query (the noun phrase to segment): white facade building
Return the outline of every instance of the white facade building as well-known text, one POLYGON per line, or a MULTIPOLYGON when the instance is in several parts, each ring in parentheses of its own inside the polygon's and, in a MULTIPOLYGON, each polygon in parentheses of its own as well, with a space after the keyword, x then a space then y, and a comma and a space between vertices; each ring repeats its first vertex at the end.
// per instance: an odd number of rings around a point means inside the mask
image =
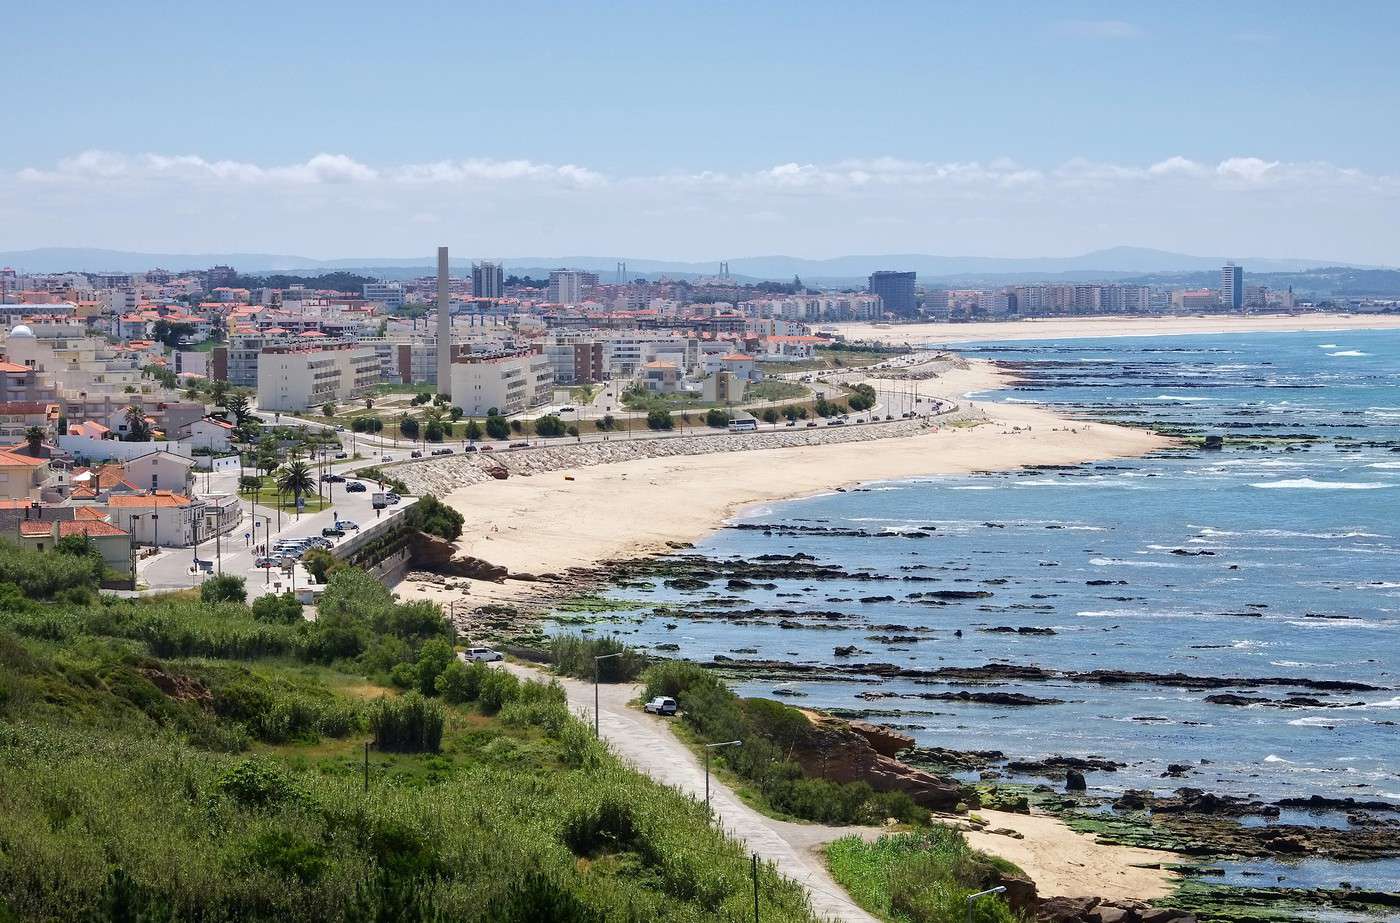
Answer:
POLYGON ((451 366, 451 402, 469 417, 485 416, 493 407, 502 414, 513 414, 550 402, 555 377, 549 359, 535 351, 492 355, 470 355, 455 357, 451 366))
POLYGON ((373 347, 351 342, 316 346, 267 347, 261 354, 257 374, 258 407, 265 411, 300 411, 330 402, 341 402, 356 398, 380 381, 380 361, 373 347))

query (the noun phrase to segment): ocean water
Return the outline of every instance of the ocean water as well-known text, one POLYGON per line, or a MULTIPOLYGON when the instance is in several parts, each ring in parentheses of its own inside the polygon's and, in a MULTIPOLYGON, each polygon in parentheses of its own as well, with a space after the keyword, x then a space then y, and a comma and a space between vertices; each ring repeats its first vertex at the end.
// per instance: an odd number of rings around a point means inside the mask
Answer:
MULTIPOLYGON (((1314 794, 1400 801, 1400 334, 1390 331, 1082 340, 959 346, 963 354, 1013 363, 1025 383, 981 398, 1043 402, 1073 416, 1175 426, 1253 440, 1215 452, 1186 449, 1071 469, 905 479, 749 510, 734 522, 779 526, 774 534, 728 527, 697 546, 697 552, 718 558, 801 553, 880 580, 777 580, 777 589, 676 591, 662 586, 617 590, 613 597, 638 600, 636 616, 606 628, 639 645, 675 644, 671 655, 706 661, 716 655, 809 664, 881 662, 921 669, 992 664, 1034 665, 1059 671, 1116 670, 1212 677, 1273 677, 1360 682, 1383 688, 1360 693, 1272 687, 1201 691, 1151 682, 1106 685, 1058 680, 985 684, 827 674, 797 682, 745 679, 739 691, 752 695, 790 694, 795 704, 850 710, 902 728, 924 745, 1005 751, 1009 756, 1098 755, 1130 764, 1121 772, 1088 774, 1091 790, 1196 788, 1268 799, 1314 794), (730 621, 644 614, 659 603, 716 613, 715 596, 743 596, 741 607, 794 609, 787 629, 771 618, 730 621), (1006 691, 1062 700, 1062 704, 1019 707, 921 699, 919 693, 1006 691), (1335 707, 1243 707, 1205 702, 1206 694, 1230 691, 1276 699, 1309 695, 1335 707), (930 606, 908 595, 933 590, 977 591, 991 595, 930 606), (1183 779, 1161 777, 1170 762, 1194 767, 1183 779), (997 627, 1050 629, 1054 634, 988 633, 997 627), (792 534, 784 525, 862 534, 792 534), (837 610, 847 618, 803 620, 801 613, 837 610), (856 656, 836 657, 835 646, 859 647, 856 656)), ((1396 863, 1381 863, 1374 873, 1396 877, 1396 863)), ((1317 867, 1298 881, 1317 883, 1317 867)))

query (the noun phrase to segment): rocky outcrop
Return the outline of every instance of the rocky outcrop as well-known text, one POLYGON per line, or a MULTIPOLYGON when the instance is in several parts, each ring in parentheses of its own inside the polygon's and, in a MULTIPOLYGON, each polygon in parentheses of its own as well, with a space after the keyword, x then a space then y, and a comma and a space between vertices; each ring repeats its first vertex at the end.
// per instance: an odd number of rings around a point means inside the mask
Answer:
POLYGON ((1197 917, 1188 911, 1161 907, 1155 907, 1139 901, 1108 901, 1093 897, 1050 897, 1039 900, 1034 918, 1039 923, 1195 923, 1197 917))
POLYGON ((411 544, 411 565, 414 569, 445 577, 452 577, 495 582, 501 582, 509 577, 533 579, 532 575, 512 575, 506 568, 475 557, 457 552, 453 543, 437 536, 421 533, 411 544))
POLYGON ((932 810, 952 811, 960 804, 975 806, 977 802, 976 792, 957 783, 908 766, 877 750, 868 737, 843 720, 825 716, 815 716, 808 739, 792 754, 806 775, 838 782, 864 782, 879 792, 899 791, 907 794, 916 804, 932 810))
POLYGON ((915 740, 911 735, 905 734, 887 726, 860 721, 849 721, 848 726, 857 733, 864 737, 874 750, 884 756, 895 757, 901 752, 914 746, 915 740))

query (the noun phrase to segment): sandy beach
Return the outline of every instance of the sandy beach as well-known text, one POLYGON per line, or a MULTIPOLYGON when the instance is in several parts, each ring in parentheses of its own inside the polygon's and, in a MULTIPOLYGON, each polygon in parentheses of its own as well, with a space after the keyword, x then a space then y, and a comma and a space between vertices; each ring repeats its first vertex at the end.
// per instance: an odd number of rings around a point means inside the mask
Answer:
MULTIPOLYGON (((1168 445, 1168 440, 1141 430, 1062 419, 1043 409, 1025 404, 973 404, 986 419, 976 425, 940 427, 922 435, 842 444, 639 460, 476 484, 457 490, 442 498, 466 517, 460 550, 517 572, 546 573, 666 550, 669 543, 700 540, 738 512, 758 504, 809 495, 876 480, 1046 464, 1068 464, 1144 454, 1168 445)), ((1003 380, 991 364, 976 362, 920 384, 922 394, 963 400, 963 394, 996 387, 1003 380)), ((474 583, 467 599, 474 603, 503 600, 534 592, 537 585, 508 581, 504 584, 474 583)), ((407 581, 397 588, 407 597, 425 597, 445 601, 464 597, 407 581)))
MULTIPOLYGON (((1169 440, 1141 430, 1063 419, 1044 409, 1027 404, 984 404, 967 401, 964 395, 1000 386, 1006 377, 988 362, 973 362, 917 384, 921 394, 954 399, 971 408, 976 419, 933 429, 926 434, 868 441, 638 460, 479 483, 453 491, 443 499, 466 517, 460 550, 517 572, 544 573, 667 550, 671 543, 700 540, 740 511, 763 504, 877 480, 1047 464, 1070 464, 1144 454, 1169 445, 1169 440)), ((1100 845, 1050 817, 997 814, 991 827, 1018 831, 1022 839, 976 831, 968 836, 973 845, 1021 864, 1045 894, 1096 895, 1114 898, 1153 898, 1168 894, 1174 876, 1154 866, 1177 859, 1170 854, 1100 845)), ((396 587, 403 597, 478 605, 522 600, 550 586, 507 579, 504 583, 472 581, 467 592, 407 580, 396 587)), ((823 828, 789 825, 824 842, 823 828)))
POLYGON ((1261 332, 1330 331, 1400 329, 1400 315, 1354 315, 1317 313, 1297 315, 1118 317, 1055 318, 994 322, 905 324, 876 326, 864 323, 836 324, 835 328, 848 339, 874 341, 892 344, 930 345, 976 342, 1130 336, 1164 336, 1261 332))

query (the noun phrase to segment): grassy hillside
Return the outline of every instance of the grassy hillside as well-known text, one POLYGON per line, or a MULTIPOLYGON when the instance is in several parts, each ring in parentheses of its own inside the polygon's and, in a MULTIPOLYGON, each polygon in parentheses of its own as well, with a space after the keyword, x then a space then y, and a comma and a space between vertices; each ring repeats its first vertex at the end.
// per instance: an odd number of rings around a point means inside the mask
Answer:
MULTIPOLYGON (((430 605, 397 603, 382 586, 354 569, 335 573, 314 624, 286 600, 208 603, 188 594, 145 600, 99 599, 85 551, 39 557, 0 543, 0 888, 0 920, 348 920, 633 921, 748 920, 753 912, 748 854, 715 830, 704 807, 624 768, 566 711, 561 690, 455 662, 440 612, 430 605)), ((812 921, 802 890, 762 867, 760 888, 764 921, 812 921)))

